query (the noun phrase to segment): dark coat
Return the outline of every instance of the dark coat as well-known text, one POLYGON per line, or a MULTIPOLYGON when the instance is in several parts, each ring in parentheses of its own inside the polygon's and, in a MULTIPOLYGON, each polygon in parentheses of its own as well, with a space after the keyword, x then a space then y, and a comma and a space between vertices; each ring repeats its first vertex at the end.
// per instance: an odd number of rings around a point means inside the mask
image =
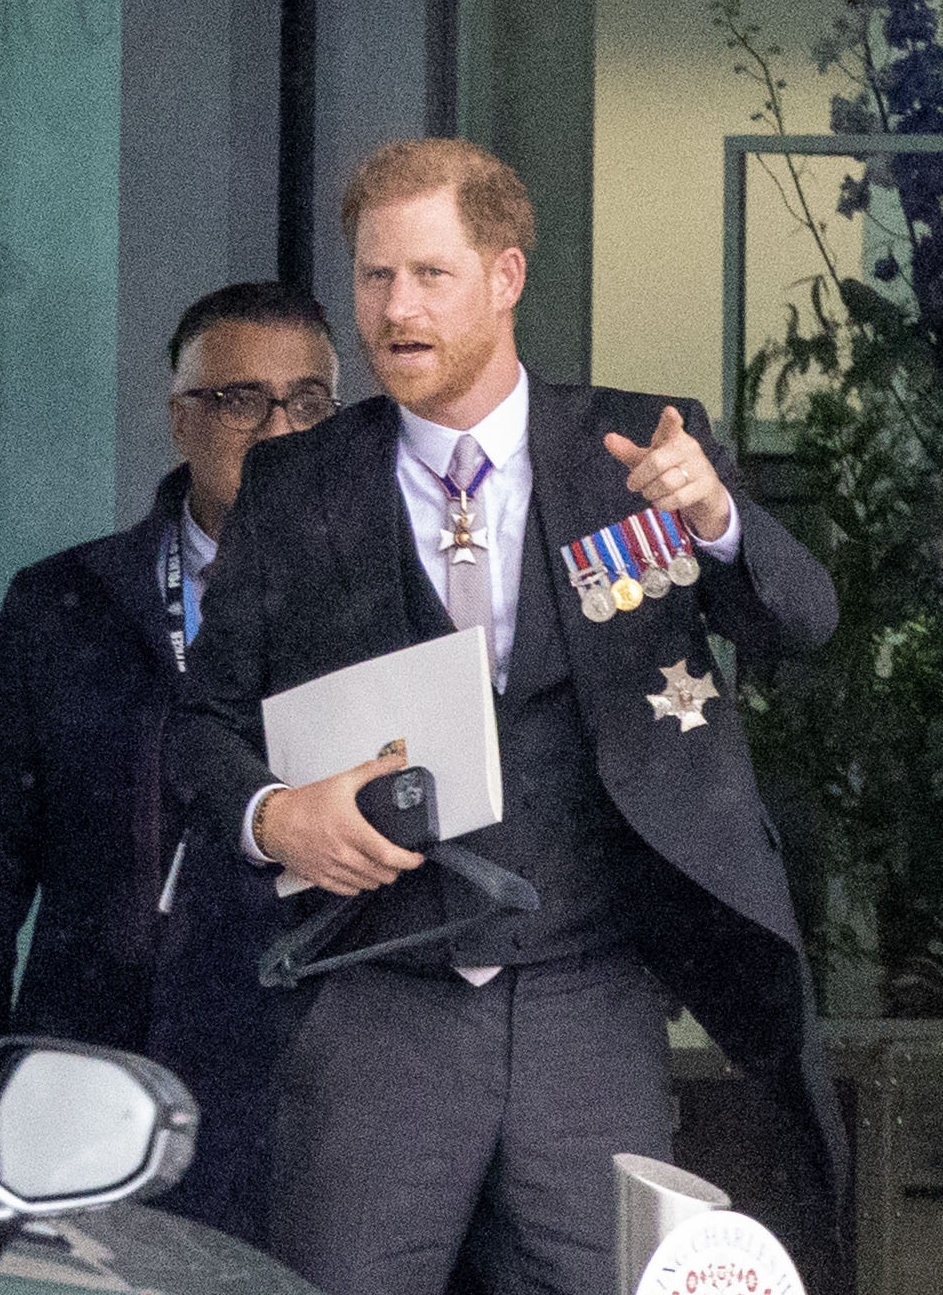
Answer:
POLYGON ((161 734, 181 679, 169 642, 167 617, 158 582, 160 546, 169 521, 179 517, 190 474, 184 465, 163 479, 150 515, 132 529, 69 549, 16 574, 0 615, 0 894, 0 1031, 46 1033, 151 1053, 182 1076, 202 1107, 197 1156, 184 1184, 161 1202, 253 1239, 260 1212, 245 1191, 259 1140, 247 1132, 255 1112, 256 1080, 271 1049, 262 1011, 251 1011, 258 991, 256 965, 269 929, 261 922, 272 887, 262 873, 191 834, 177 888, 181 918, 168 929, 157 902, 182 827, 161 805, 158 763, 161 734), (16 1009, 9 1010, 18 931, 39 885, 42 897, 16 1009), (169 994, 178 1006, 174 1019, 181 1034, 148 1036, 152 1016, 167 1019, 161 1008, 169 994), (222 1077, 216 1060, 224 1050, 229 1058, 222 1077), (196 900, 188 902, 198 877, 203 882, 196 900))
MULTIPOLYGON (((769 659, 810 650, 829 638, 838 612, 828 573, 773 518, 743 494, 726 455, 713 439, 705 413, 695 401, 674 401, 736 500, 744 529, 740 555, 730 566, 705 557, 699 583, 599 626, 583 617, 558 547, 645 506, 644 500, 625 491, 625 470, 602 447, 603 432, 615 428, 643 445, 649 442, 666 398, 532 382, 528 436, 534 476, 534 499, 553 568, 556 601, 585 729, 594 745, 598 773, 615 807, 666 863, 640 879, 647 928, 639 941, 649 965, 696 1014, 733 1059, 755 1073, 772 1075, 783 1099, 813 1115, 833 1183, 842 1177, 842 1139, 835 1105, 824 1075, 806 967, 774 831, 759 798, 736 707, 711 656, 706 631, 728 638, 744 657, 769 659), (712 669, 723 696, 709 704, 709 724, 682 734, 676 719, 656 722, 647 696, 665 687, 660 669, 683 658, 694 676, 712 669)), ((271 775, 265 764, 259 700, 264 696, 415 641, 404 599, 403 546, 413 547, 394 523, 399 512, 394 462, 398 417, 391 401, 379 398, 354 406, 315 431, 259 445, 248 456, 184 690, 185 713, 169 732, 169 767, 176 790, 198 818, 235 845, 247 800, 271 775)), ((508 690, 523 698, 539 682, 541 654, 514 659, 508 690)))
POLYGON ((146 1035, 152 960, 158 929, 157 905, 168 848, 159 807, 158 755, 161 734, 177 677, 157 575, 160 542, 169 518, 180 511, 190 474, 184 465, 164 478, 149 516, 129 530, 76 546, 17 573, 0 610, 0 913, 0 1030, 41 1032, 140 1050, 146 1035), (9 1012, 17 933, 40 886, 41 900, 16 1010, 9 1012))

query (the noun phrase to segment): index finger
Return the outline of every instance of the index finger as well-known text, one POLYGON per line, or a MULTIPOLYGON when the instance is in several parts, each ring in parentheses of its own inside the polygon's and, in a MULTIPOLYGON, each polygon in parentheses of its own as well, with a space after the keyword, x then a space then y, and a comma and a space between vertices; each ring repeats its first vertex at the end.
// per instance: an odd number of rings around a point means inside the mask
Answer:
POLYGON ((662 411, 651 441, 651 447, 655 448, 665 445, 675 436, 684 431, 684 423, 679 411, 673 405, 667 405, 662 411))
POLYGON ((637 445, 628 437, 612 430, 603 437, 603 444, 605 449, 626 467, 633 468, 645 457, 647 449, 637 445))

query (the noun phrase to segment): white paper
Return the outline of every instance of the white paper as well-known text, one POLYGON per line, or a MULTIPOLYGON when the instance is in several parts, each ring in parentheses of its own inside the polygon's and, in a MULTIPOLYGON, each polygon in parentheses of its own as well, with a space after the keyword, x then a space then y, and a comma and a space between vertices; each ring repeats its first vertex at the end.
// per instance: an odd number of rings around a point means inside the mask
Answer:
MULTIPOLYGON (((441 838, 448 839, 502 819, 500 760, 485 636, 482 627, 474 627, 340 670, 263 700, 262 706, 269 766, 278 779, 293 787, 316 781, 376 757, 384 746, 395 739, 405 739, 409 764, 427 767, 435 777, 441 838)), ((277 886, 282 895, 298 888, 285 873, 277 886)))

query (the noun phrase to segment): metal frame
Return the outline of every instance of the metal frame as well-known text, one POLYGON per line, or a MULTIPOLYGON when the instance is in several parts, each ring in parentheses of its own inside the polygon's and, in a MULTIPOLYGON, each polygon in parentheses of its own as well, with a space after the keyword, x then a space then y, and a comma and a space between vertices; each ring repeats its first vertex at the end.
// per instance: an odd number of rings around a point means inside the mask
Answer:
POLYGON ((868 155, 891 153, 943 153, 943 135, 923 134, 905 135, 897 134, 845 135, 780 136, 760 135, 726 136, 724 143, 722 398, 722 416, 725 435, 732 438, 745 345, 745 289, 746 157, 762 153, 787 155, 864 157, 868 155))

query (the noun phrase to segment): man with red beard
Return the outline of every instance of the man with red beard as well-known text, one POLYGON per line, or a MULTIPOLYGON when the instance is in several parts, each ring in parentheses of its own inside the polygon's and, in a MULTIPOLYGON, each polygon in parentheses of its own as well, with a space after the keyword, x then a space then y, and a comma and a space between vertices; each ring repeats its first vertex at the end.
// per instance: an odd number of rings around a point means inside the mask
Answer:
POLYGON ((462 545, 491 577, 488 604, 478 614, 489 640, 502 761, 505 821, 464 838, 468 847, 527 877, 541 897, 539 911, 509 915, 452 942, 350 967, 293 991, 300 1022, 278 1068, 272 1224, 276 1253, 332 1295, 440 1295, 463 1248, 486 1292, 593 1294, 615 1287, 612 1153, 629 1151, 670 1160, 671 1122, 663 996, 656 977, 687 1003, 737 1062, 762 1077, 811 1143, 823 1214, 833 1221, 841 1180, 841 1140, 832 1095, 823 1076, 805 965, 773 832, 759 801, 734 703, 709 655, 708 628, 753 657, 807 651, 829 638, 837 614, 829 577, 809 553, 743 493, 697 402, 543 383, 518 362, 513 323, 533 236, 533 212, 521 180, 499 160, 461 139, 391 143, 364 161, 347 187, 342 218, 353 256, 357 328, 384 394, 345 411, 328 426, 251 452, 189 675, 186 714, 171 733, 171 777, 193 813, 258 858, 285 864, 330 894, 369 897, 324 952, 344 951, 442 920, 451 906, 448 877, 377 833, 356 810, 357 789, 403 763, 390 755, 305 787, 279 787, 263 760, 261 696, 452 630, 467 618, 450 600, 449 568, 462 545), (581 540, 595 536, 607 558, 590 566, 581 540))

